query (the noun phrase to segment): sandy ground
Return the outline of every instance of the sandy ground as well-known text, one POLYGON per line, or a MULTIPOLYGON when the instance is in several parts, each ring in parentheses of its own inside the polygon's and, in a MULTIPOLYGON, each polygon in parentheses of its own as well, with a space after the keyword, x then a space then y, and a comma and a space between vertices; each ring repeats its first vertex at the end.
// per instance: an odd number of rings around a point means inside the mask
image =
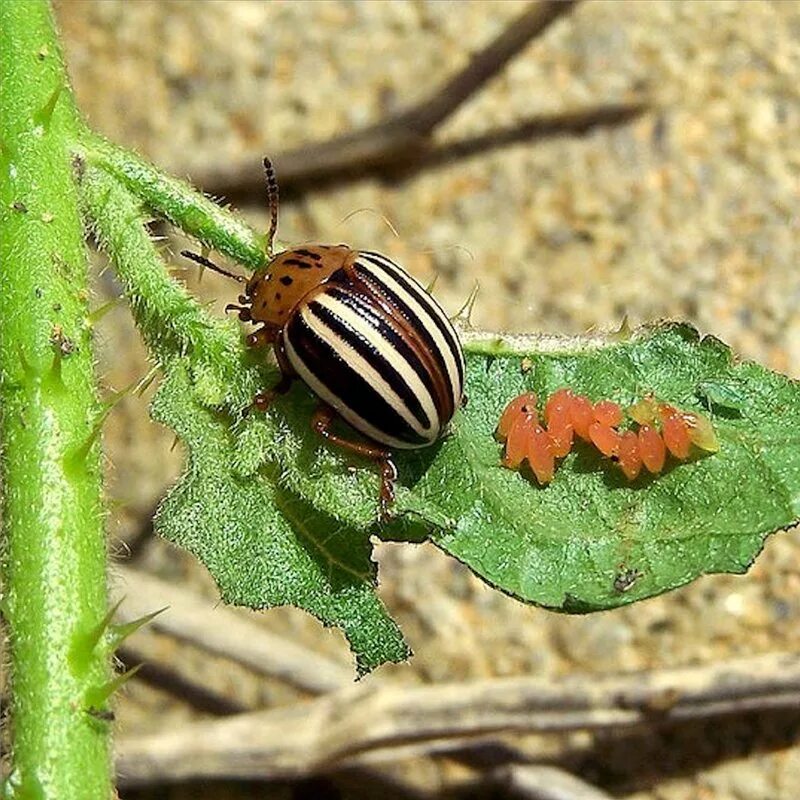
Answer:
MULTIPOLYGON (((280 236, 285 242, 340 239, 391 254, 424 282, 438 274, 437 296, 455 312, 477 280, 481 288, 473 319, 480 326, 570 333, 663 317, 683 318, 729 342, 741 354, 797 378, 800 374, 800 5, 796 2, 598 2, 559 22, 451 118, 438 134, 441 141, 458 141, 541 114, 645 96, 652 109, 637 120, 615 128, 492 149, 392 181, 370 178, 305 194, 283 206, 280 236)), ((137 148, 167 171, 197 177, 249 158, 258 171, 260 157, 362 126, 424 96, 526 7, 521 2, 183 2, 60 0, 58 14, 79 101, 92 124, 118 142, 137 148)), ((410 665, 381 670, 369 680, 414 682, 514 674, 549 676, 688 664, 800 647, 800 541, 796 531, 774 537, 748 577, 709 576, 682 590, 619 612, 572 619, 523 606, 489 589, 431 546, 380 546, 382 596, 417 652, 410 665)), ((638 800, 790 800, 800 785, 800 745, 770 751, 773 719, 742 729, 697 730, 677 741, 655 735, 631 747, 610 748, 596 778, 618 796, 638 800)), ((106 441, 116 550, 135 535, 180 467, 170 434, 147 422, 145 401, 130 398, 114 415, 106 441)), ((144 353, 122 307, 107 317, 101 333, 101 370, 108 385, 119 388, 146 371, 144 353)), ((143 685, 132 687, 120 712, 126 732, 173 724, 190 714, 181 704, 143 685)), ((345 641, 298 611, 266 613, 263 624, 349 662, 345 641)), ((138 562, 214 596, 204 570, 159 542, 149 542, 138 562)), ((197 657, 198 672, 233 696, 279 703, 281 695, 245 674, 221 677, 215 663, 197 657)), ((197 291, 229 302, 227 286, 209 277, 197 291)), ((263 204, 241 209, 256 225, 266 225, 263 204)), ((113 275, 103 275, 100 292, 114 295, 113 275)))

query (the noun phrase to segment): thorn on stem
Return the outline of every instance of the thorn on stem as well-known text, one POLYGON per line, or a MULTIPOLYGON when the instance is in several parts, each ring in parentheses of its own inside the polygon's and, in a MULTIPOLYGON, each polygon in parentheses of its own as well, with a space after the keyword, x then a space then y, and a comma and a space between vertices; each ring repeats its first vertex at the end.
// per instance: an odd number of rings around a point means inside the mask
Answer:
POLYGON ((70 448, 64 456, 62 462, 65 473, 69 476, 77 474, 83 467, 93 447, 98 440, 104 423, 111 409, 116 403, 116 401, 110 404, 102 404, 89 434, 82 443, 74 447, 70 448))
POLYGON ((59 84, 54 90, 47 101, 41 109, 34 114, 34 122, 38 125, 40 125, 46 129, 49 127, 56 105, 64 87, 63 84, 59 84))
POLYGON ((103 708, 107 700, 124 685, 142 668, 143 664, 138 665, 117 676, 111 680, 99 686, 91 687, 86 691, 83 704, 85 708, 103 708))
POLYGON ((91 327, 93 327, 108 313, 115 308, 125 303, 122 297, 118 297, 103 304, 87 314, 86 319, 87 324, 91 327))
POLYGON ((18 346, 18 355, 21 367, 25 378, 30 379, 34 379, 38 378, 40 373, 28 359, 24 351, 21 346, 18 346))
POLYGON ((104 638, 111 626, 113 618, 123 601, 122 599, 110 607, 102 620, 87 633, 76 633, 70 651, 69 659, 74 670, 79 673, 85 672, 99 644, 104 638))
POLYGON ((479 291, 479 284, 476 279, 474 286, 460 310, 454 315, 453 320, 459 322, 468 327, 471 326, 471 318, 479 291))
POLYGON ((141 628, 148 624, 157 616, 167 610, 170 606, 165 606, 161 608, 140 617, 127 623, 113 624, 109 625, 108 648, 110 653, 115 652, 125 640, 141 628))

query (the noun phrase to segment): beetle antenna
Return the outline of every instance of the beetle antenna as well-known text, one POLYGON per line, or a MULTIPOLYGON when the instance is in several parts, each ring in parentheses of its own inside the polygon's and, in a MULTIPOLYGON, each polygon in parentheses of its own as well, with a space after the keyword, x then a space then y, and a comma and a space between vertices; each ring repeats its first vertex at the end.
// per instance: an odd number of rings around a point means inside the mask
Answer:
POLYGON ((246 280, 245 277, 228 271, 219 266, 205 257, 187 250, 180 251, 182 256, 238 282, 243 284, 246 280))
POLYGON ((277 229, 278 223, 279 189, 275 169, 271 161, 268 157, 264 157, 263 162, 266 176, 267 186, 267 195, 270 213, 270 226, 267 235, 266 245, 268 254, 271 255, 273 250, 273 242, 277 229))

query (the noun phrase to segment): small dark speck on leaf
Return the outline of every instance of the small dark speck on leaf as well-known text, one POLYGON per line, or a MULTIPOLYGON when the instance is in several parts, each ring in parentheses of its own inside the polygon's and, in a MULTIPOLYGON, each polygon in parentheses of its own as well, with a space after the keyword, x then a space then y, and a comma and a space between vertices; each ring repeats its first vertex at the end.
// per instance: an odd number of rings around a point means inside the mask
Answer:
POLYGON ((72 166, 74 175, 77 182, 80 183, 83 178, 85 170, 85 162, 83 158, 80 154, 74 154, 72 161, 72 166))
POLYGON ((642 575, 643 573, 635 569, 629 569, 618 574, 614 581, 614 590, 619 593, 624 593, 628 591, 642 575))
POLYGON ((57 348, 62 357, 69 357, 76 349, 74 341, 65 335, 60 325, 57 324, 53 326, 50 338, 50 342, 57 348))

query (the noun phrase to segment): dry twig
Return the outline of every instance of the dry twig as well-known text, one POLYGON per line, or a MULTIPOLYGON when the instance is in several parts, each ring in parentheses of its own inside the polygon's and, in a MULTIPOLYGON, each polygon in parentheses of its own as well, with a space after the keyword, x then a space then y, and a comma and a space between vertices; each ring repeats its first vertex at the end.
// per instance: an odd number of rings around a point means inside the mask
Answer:
POLYGON ((140 570, 122 566, 115 569, 119 579, 115 588, 116 599, 125 598, 118 613, 118 621, 128 622, 150 613, 160 607, 168 606, 168 610, 157 616, 149 623, 152 629, 243 665, 261 675, 277 679, 310 693, 319 694, 350 685, 353 680, 352 670, 300 645, 290 642, 247 619, 248 612, 214 605, 209 601, 140 570))
POLYGON ((506 796, 515 800, 612 800, 610 795, 560 768, 546 765, 530 764, 519 765, 515 764, 493 771, 489 776, 490 785, 502 787, 506 796))
POLYGON ((539 679, 521 678, 410 688, 365 684, 287 708, 243 714, 227 719, 195 723, 174 731, 120 740, 118 764, 121 782, 128 785, 202 778, 292 778, 366 762, 373 763, 406 755, 460 748, 466 740, 512 732, 561 733, 580 729, 621 731, 649 724, 671 723, 765 709, 800 709, 800 654, 773 654, 707 666, 608 676, 569 677, 557 684, 539 679))
MULTIPOLYGON (((467 65, 425 100, 375 125, 325 141, 271 156, 280 176, 281 190, 284 194, 312 181, 317 187, 320 182, 355 174, 362 175, 369 169, 413 165, 417 168, 533 137, 567 132, 579 133, 597 125, 615 124, 628 120, 645 108, 641 102, 587 108, 553 116, 543 116, 525 120, 515 126, 462 142, 436 147, 431 139, 436 129, 534 39, 545 32, 553 22, 570 13, 578 0, 545 0, 534 4, 511 23, 499 36, 471 58, 467 65)), ((193 175, 194 180, 214 195, 224 195, 229 199, 263 195, 263 180, 260 172, 253 169, 253 159, 249 157, 240 163, 213 167, 207 172, 193 175)))

